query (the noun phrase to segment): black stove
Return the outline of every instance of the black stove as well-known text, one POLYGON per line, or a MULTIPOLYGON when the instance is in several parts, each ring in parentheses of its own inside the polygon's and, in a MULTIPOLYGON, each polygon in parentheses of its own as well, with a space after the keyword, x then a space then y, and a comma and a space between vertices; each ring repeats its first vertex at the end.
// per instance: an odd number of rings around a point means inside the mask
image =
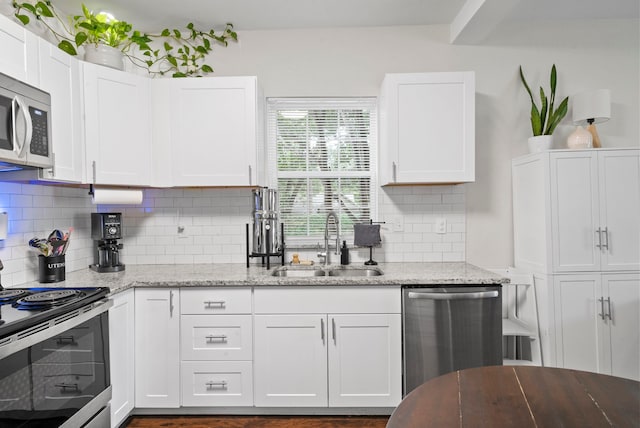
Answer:
POLYGON ((0 339, 57 317, 66 313, 77 309, 94 302, 100 300, 110 292, 109 288, 103 287, 99 288, 44 288, 10 289, 0 290, 0 339))

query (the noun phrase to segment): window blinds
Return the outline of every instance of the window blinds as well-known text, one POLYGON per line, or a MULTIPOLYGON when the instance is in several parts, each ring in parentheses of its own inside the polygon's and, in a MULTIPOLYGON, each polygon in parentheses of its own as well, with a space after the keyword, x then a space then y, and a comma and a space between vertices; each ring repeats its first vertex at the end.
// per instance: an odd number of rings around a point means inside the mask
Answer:
POLYGON ((375 205, 375 174, 377 138, 376 98, 340 99, 317 98, 307 99, 291 99, 269 99, 267 105, 267 129, 270 184, 278 188, 280 202, 280 218, 284 225, 287 238, 317 238, 323 236, 326 216, 329 211, 334 211, 339 217, 342 236, 353 234, 353 224, 367 221, 376 214, 371 212, 375 205))

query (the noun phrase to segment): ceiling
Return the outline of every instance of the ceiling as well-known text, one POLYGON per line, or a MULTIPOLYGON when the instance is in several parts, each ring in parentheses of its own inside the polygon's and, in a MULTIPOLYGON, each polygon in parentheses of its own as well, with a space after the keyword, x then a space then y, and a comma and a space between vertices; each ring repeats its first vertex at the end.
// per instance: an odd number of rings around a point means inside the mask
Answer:
POLYGON ((72 14, 79 14, 81 2, 94 11, 105 10, 111 12, 116 18, 130 22, 138 29, 149 32, 168 27, 183 28, 186 23, 193 22, 199 28, 218 28, 231 21, 237 31, 306 28, 322 28, 440 24, 465 29, 471 28, 474 35, 481 28, 480 34, 486 34, 501 22, 529 20, 534 21, 561 19, 610 19, 638 17, 640 8, 638 0, 411 0, 134 0, 52 0, 59 10, 72 14))

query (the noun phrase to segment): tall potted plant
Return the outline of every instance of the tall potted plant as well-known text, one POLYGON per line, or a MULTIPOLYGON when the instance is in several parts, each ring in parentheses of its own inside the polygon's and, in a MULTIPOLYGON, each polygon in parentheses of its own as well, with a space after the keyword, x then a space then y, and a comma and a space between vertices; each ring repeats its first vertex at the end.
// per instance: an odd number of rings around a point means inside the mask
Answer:
POLYGON ((568 97, 565 97, 559 105, 557 109, 554 108, 557 82, 557 73, 555 64, 553 64, 550 76, 550 98, 546 96, 544 89, 540 86, 540 99, 541 103, 539 108, 526 80, 521 65, 519 70, 521 80, 531 100, 531 114, 530 118, 532 128, 533 136, 528 139, 529 150, 532 152, 547 150, 552 147, 552 135, 559 122, 564 118, 567 113, 568 107, 568 97))

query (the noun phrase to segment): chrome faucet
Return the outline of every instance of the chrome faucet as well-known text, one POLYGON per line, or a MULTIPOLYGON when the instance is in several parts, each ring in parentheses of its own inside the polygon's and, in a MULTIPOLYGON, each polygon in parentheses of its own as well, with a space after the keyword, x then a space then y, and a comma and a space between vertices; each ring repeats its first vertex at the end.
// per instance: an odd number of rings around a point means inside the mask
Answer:
POLYGON ((323 264, 326 265, 330 264, 329 241, 329 218, 333 217, 336 230, 336 235, 335 254, 338 255, 340 247, 339 222, 338 217, 334 211, 329 211, 326 218, 325 222, 324 243, 324 252, 318 252, 317 256, 320 258, 323 258, 323 264))

